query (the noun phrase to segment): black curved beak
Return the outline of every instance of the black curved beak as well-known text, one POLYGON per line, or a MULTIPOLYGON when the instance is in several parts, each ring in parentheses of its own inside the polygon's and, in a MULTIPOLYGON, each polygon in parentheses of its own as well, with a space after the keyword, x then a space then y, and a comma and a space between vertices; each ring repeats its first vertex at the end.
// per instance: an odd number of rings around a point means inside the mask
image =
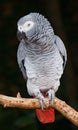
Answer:
POLYGON ((17 31, 17 37, 20 42, 23 38, 24 40, 27 39, 26 34, 23 32, 17 31))

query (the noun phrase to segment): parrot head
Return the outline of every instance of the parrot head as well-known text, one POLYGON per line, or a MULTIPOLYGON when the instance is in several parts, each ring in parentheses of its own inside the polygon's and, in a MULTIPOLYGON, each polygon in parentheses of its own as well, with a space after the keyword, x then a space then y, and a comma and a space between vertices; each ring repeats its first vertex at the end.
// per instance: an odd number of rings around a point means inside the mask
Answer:
POLYGON ((48 20, 42 15, 38 13, 31 13, 29 14, 24 16, 18 20, 17 25, 18 29, 17 34, 18 39, 21 40, 23 39, 24 40, 27 42, 41 42, 38 40, 42 39, 43 41, 45 40, 52 39, 52 38, 54 34, 53 28, 51 26, 48 20))

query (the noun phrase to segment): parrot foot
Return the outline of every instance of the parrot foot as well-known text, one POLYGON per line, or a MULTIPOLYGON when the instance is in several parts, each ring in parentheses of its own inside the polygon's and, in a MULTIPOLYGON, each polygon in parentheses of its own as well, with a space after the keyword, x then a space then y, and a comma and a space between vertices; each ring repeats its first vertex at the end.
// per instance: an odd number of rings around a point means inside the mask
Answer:
POLYGON ((54 104, 55 92, 53 89, 51 89, 47 92, 50 104, 53 105, 54 104))
POLYGON ((44 96, 39 92, 36 97, 38 100, 39 98, 40 104, 42 111, 44 110, 44 107, 46 107, 46 102, 44 96))

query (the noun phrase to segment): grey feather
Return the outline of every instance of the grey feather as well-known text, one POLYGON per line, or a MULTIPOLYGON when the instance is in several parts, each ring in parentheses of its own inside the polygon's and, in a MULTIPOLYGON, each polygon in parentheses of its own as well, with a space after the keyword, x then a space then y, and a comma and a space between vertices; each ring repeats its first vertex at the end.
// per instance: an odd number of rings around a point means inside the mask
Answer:
POLYGON ((60 38, 59 36, 55 35, 55 44, 56 44, 59 51, 63 59, 63 63, 64 69, 66 64, 67 58, 67 54, 66 49, 63 42, 60 38))
POLYGON ((27 76, 26 75, 26 68, 24 66, 24 61, 26 56, 26 52, 25 45, 24 41, 22 40, 19 45, 18 47, 17 54, 17 58, 18 64, 22 72, 24 78, 26 81, 27 76))

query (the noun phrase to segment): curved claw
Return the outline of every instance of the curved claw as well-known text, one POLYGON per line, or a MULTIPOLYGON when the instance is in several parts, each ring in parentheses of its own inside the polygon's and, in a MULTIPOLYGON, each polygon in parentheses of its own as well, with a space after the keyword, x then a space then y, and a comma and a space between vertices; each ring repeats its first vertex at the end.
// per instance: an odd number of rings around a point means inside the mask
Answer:
POLYGON ((40 104, 42 111, 44 110, 44 105, 46 108, 46 102, 44 96, 40 93, 38 93, 36 97, 38 100, 39 98, 40 104))
POLYGON ((47 92, 48 94, 48 96, 50 104, 53 105, 54 104, 55 92, 53 89, 51 89, 47 92))

